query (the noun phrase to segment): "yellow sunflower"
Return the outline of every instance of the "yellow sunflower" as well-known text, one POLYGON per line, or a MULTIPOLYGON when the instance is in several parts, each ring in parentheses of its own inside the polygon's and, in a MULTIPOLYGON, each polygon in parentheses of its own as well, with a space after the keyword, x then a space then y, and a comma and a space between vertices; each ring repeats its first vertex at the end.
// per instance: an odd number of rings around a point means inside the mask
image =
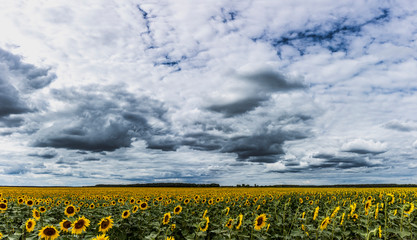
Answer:
POLYGON ((241 227, 243 220, 243 215, 241 214, 239 214, 237 221, 236 229, 239 229, 241 227))
POLYGON ((262 229, 266 224, 266 219, 267 221, 266 214, 262 214, 258 216, 257 216, 254 222, 254 229, 258 231, 262 229))
POLYGON ((413 203, 407 203, 409 204, 405 205, 404 209, 404 213, 409 215, 413 212, 415 207, 413 203))
POLYGON ((99 236, 97 236, 91 240, 109 240, 109 237, 104 234, 103 234, 99 236))
POLYGON ((322 230, 326 229, 328 224, 330 223, 330 219, 331 218, 327 217, 321 222, 320 229, 322 230))
POLYGON ((39 210, 41 213, 45 213, 46 211, 46 207, 42 206, 40 208, 39 206, 39 210))
POLYGON ((138 211, 139 207, 136 205, 135 204, 132 210, 132 213, 136 213, 138 211))
POLYGON ((174 210, 174 214, 178 214, 177 215, 181 213, 182 209, 181 205, 179 205, 175 207, 174 210))
POLYGON ((171 216, 170 212, 166 213, 165 212, 163 219, 163 223, 164 225, 168 224, 171 217, 171 216))
POLYGON ((50 226, 43 227, 40 231, 39 229, 39 234, 38 234, 41 239, 52 240, 53 240, 59 237, 59 232, 54 226, 50 225, 50 226))
POLYGON ((26 228, 27 233, 28 232, 32 232, 34 229, 36 225, 36 221, 33 219, 28 219, 25 224, 26 228))
POLYGON ((67 217, 71 217, 75 215, 76 213, 76 208, 72 205, 70 205, 65 208, 65 212, 64 212, 67 217))
POLYGON ((113 224, 113 219, 112 221, 111 216, 109 216, 105 218, 102 218, 98 225, 100 226, 99 229, 99 231, 105 233, 110 229, 112 228, 113 224))
POLYGON ((72 224, 72 228, 71 233, 74 234, 80 234, 84 231, 86 231, 86 229, 90 224, 90 220, 86 219, 83 215, 82 217, 80 217, 75 221, 72 224))
POLYGON ((140 208, 141 210, 145 210, 149 207, 148 206, 147 202, 141 202, 140 204, 140 208))
POLYGON ((7 210, 7 203, 0 203, 0 211, 4 211, 7 210))
POLYGON ((61 221, 60 224, 61 231, 66 232, 68 232, 70 227, 72 226, 72 225, 71 221, 65 219, 61 221))
POLYGON ((317 206, 314 212, 313 220, 316 220, 317 216, 318 216, 319 206, 317 206))
POLYGON ((130 215, 130 211, 129 210, 125 210, 124 212, 123 210, 122 217, 124 219, 125 219, 129 217, 130 215))
POLYGON ((207 231, 209 224, 209 218, 207 215, 204 219, 205 221, 203 229, 201 226, 201 222, 200 225, 200 231, 204 232, 207 231))
POLYGON ((34 205, 34 201, 31 199, 29 199, 26 201, 26 205, 32 207, 34 205))
POLYGON ((230 229, 234 226, 232 225, 233 223, 233 219, 230 218, 225 225, 225 226, 230 229))
POLYGON ((170 236, 165 239, 167 240, 175 240, 174 236, 170 236))
POLYGON ((33 217, 38 221, 40 218, 40 213, 37 209, 33 209, 32 214, 33 217))

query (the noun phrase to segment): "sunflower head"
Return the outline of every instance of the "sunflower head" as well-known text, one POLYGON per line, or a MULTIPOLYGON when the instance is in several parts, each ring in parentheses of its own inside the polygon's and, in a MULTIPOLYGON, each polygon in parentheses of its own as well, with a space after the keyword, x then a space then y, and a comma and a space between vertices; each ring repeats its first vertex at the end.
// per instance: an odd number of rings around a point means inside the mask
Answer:
POLYGON ((234 219, 229 219, 225 225, 227 228, 231 229, 232 228, 233 220, 234 219))
POLYGON ((266 224, 266 219, 267 221, 266 214, 262 214, 258 216, 257 216, 254 222, 254 229, 258 231, 262 229, 266 224))
POLYGON ((136 205, 135 205, 132 210, 132 213, 136 213, 138 211, 139 207, 136 205))
POLYGON ((163 219, 163 223, 164 225, 168 224, 171 217, 171 216, 170 212, 166 213, 165 212, 163 219))
POLYGON ((26 202, 27 206, 31 206, 30 207, 34 205, 34 201, 32 199, 28 199, 26 202))
POLYGON ((61 221, 60 224, 61 231, 66 232, 68 232, 70 227, 71 227, 72 224, 71 221, 65 219, 61 221))
POLYGON ((0 203, 0 211, 4 211, 7 210, 7 203, 2 203, 4 202, 0 203))
POLYGON ((109 237, 104 234, 97 236, 91 240, 109 240, 109 237))
POLYGON ((64 212, 67 217, 71 217, 75 215, 76 213, 76 208, 72 205, 70 205, 66 207, 64 212))
POLYGON ((141 202, 140 205, 140 209, 142 210, 146 210, 148 207, 148 203, 146 202, 141 202))
POLYGON ((241 227, 243 220, 243 215, 241 214, 239 214, 237 221, 236 229, 239 229, 241 227))
POLYGON ((122 217, 124 219, 125 219, 129 217, 130 215, 130 211, 129 210, 125 210, 124 212, 123 210, 122 217))
POLYGON ((175 207, 174 210, 174 214, 180 214, 182 210, 182 209, 181 205, 179 205, 175 207))
POLYGON ((40 213, 37 209, 33 209, 32 214, 33 218, 35 218, 37 220, 41 219, 40 218, 40 213))
POLYGON ((112 228, 113 224, 113 219, 112 221, 111 216, 109 216, 105 218, 102 218, 98 225, 99 225, 99 231, 105 233, 110 229, 112 228))
POLYGON ((326 229, 328 224, 330 223, 330 219, 331 218, 327 217, 321 222, 320 229, 322 230, 326 229))
POLYGON ((26 230, 28 232, 32 232, 34 229, 36 225, 36 221, 33 219, 28 219, 25 224, 26 230))
POLYGON ((84 231, 86 231, 86 229, 90 224, 90 220, 86 219, 83 215, 82 217, 80 217, 72 223, 72 229, 71 233, 74 234, 80 234, 84 231))
POLYGON ((41 239, 43 239, 43 238, 47 240, 53 240, 59 237, 59 232, 54 226, 50 225, 50 226, 43 227, 40 231, 39 229, 39 234, 38 234, 41 239))
POLYGON ((201 223, 200 224, 200 231, 204 232, 207 231, 209 224, 210 220, 209 222, 209 217, 207 216, 203 219, 205 220, 201 223), (203 223, 203 227, 201 226, 203 223))

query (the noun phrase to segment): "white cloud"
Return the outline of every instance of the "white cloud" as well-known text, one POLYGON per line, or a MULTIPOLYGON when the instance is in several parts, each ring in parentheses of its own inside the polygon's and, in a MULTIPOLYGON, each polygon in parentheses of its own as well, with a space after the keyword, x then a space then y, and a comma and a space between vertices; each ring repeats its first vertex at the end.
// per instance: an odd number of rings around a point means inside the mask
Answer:
POLYGON ((341 149, 342 151, 360 153, 381 153, 387 151, 388 147, 386 143, 376 141, 372 140, 360 139, 354 139, 342 145, 341 149))

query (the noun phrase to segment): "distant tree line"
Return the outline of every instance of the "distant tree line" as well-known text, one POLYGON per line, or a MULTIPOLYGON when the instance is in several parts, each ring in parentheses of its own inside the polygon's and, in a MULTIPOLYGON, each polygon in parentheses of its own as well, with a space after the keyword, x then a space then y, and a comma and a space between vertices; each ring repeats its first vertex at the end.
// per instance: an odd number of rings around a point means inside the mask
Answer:
POLYGON ((97 187, 192 187, 196 188, 205 187, 220 187, 220 185, 215 183, 205 184, 184 183, 145 183, 141 184, 137 183, 138 184, 98 184, 94 186, 97 187))

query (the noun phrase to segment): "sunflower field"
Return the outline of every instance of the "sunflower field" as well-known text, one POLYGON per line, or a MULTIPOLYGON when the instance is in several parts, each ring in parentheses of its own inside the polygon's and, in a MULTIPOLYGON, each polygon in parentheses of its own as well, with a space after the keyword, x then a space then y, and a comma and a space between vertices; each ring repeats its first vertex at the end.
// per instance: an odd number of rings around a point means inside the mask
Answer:
POLYGON ((93 239, 97 240, 112 239, 191 239, 350 239, 417 239, 417 213, 414 209, 417 198, 417 192, 411 188, 380 188, 376 189, 354 188, 328 188, 324 189, 314 188, 149 188, 24 188, 2 187, 0 191, 0 239, 93 239))

